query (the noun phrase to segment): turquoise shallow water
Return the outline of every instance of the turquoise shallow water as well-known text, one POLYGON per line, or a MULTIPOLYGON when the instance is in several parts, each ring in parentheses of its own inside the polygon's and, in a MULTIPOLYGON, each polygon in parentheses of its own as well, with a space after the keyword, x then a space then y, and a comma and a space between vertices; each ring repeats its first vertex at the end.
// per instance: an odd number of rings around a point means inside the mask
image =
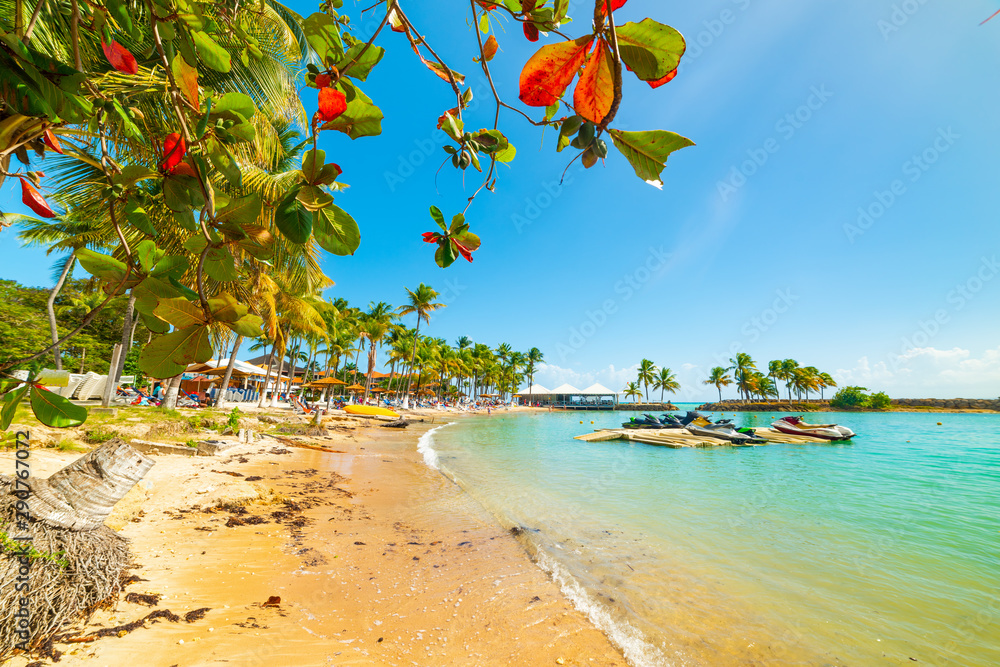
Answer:
MULTIPOLYGON (((907 664, 1000 666, 1000 414, 822 414, 818 419, 846 424, 860 434, 853 442, 817 445, 771 445, 752 448, 674 449, 618 442, 589 444, 571 439, 594 428, 618 426, 630 413, 497 414, 461 420, 422 439, 423 453, 506 525, 524 528, 522 537, 575 602, 611 635, 634 665, 767 664, 836 665, 907 664)), ((739 425, 766 426, 774 415, 737 413, 739 425)))

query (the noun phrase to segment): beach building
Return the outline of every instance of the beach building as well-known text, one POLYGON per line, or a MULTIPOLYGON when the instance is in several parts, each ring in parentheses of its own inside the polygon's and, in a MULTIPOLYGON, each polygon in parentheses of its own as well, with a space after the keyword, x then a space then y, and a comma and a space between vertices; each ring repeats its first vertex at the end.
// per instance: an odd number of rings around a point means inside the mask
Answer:
POLYGON ((529 402, 544 407, 550 407, 554 409, 577 410, 616 410, 618 405, 618 397, 617 393, 597 383, 585 389, 579 389, 568 384, 564 384, 552 390, 548 390, 538 384, 515 394, 525 405, 529 402))

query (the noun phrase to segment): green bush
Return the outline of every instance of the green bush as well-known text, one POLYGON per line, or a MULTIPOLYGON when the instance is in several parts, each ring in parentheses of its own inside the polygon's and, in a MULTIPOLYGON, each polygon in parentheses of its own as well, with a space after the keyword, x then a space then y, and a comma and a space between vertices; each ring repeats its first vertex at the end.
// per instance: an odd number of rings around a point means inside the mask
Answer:
POLYGON ((840 389, 830 400, 831 407, 846 409, 856 409, 867 408, 879 410, 885 410, 889 408, 891 403, 890 397, 885 392, 878 392, 870 395, 866 394, 867 388, 855 386, 848 386, 840 389))
POLYGON ((867 388, 855 386, 847 386, 838 390, 836 394, 830 399, 830 406, 838 408, 861 408, 868 406, 869 396, 864 392, 868 392, 867 388))
POLYGON ((868 407, 878 410, 887 410, 891 404, 891 399, 885 392, 878 392, 871 395, 868 402, 868 407))
POLYGON ((97 445, 108 441, 117 435, 116 431, 100 426, 98 426, 85 431, 84 439, 87 443, 97 445))

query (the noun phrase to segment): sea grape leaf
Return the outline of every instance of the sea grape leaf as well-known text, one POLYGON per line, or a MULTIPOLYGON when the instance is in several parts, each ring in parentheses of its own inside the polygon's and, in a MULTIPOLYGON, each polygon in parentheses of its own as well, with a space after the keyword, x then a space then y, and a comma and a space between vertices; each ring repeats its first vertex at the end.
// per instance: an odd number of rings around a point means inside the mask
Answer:
POLYGON ((669 131, 659 130, 640 132, 628 132, 617 130, 608 131, 615 145, 633 167, 637 176, 655 187, 662 189, 663 182, 660 176, 670 155, 677 150, 695 145, 690 139, 669 131))
POLYGON ((249 314, 232 323, 226 323, 226 326, 239 335, 249 338, 257 338, 261 336, 263 323, 262 318, 256 315, 249 314))
POLYGON ((344 50, 338 23, 334 18, 324 13, 312 13, 302 24, 303 31, 309 44, 316 52, 322 62, 332 64, 336 62, 344 56, 344 50))
POLYGON ((239 279, 239 273, 236 268, 232 254, 227 249, 214 249, 210 252, 211 258, 207 257, 204 263, 205 272, 213 279, 222 282, 231 282, 239 279))
POLYGON ((173 255, 169 255, 160 258, 156 263, 156 265, 150 273, 151 276, 173 276, 178 279, 189 267, 189 263, 186 257, 173 255))
POLYGON ((333 203, 334 199, 331 195, 322 188, 318 186, 304 185, 299 190, 297 198, 305 209, 312 212, 321 210, 327 207, 333 203))
POLYGON ((184 298, 170 298, 166 299, 160 299, 158 305, 152 310, 155 316, 173 325, 179 329, 198 324, 205 324, 204 314, 199 306, 184 298))
POLYGON ((30 402, 33 413, 38 420, 47 426, 57 428, 64 428, 80 426, 87 420, 88 412, 85 407, 74 404, 67 399, 53 392, 35 387, 31 390, 30 402))
POLYGON ((331 205, 315 214, 316 219, 313 231, 317 242, 323 248, 333 254, 341 256, 353 255, 360 245, 361 236, 358 224, 350 215, 335 205, 331 205))
POLYGON ((643 81, 655 81, 664 77, 677 68, 686 48, 684 37, 675 29, 648 18, 639 23, 630 22, 618 27, 617 33, 622 61, 643 81))
POLYGON ((81 248, 76 251, 76 258, 87 272, 100 279, 111 282, 120 281, 125 275, 127 268, 124 263, 114 258, 86 248, 81 248))
POLYGON ((221 142, 213 141, 212 148, 208 155, 210 160, 213 165, 226 179, 232 186, 238 189, 242 188, 242 170, 232 154, 225 147, 221 142))
POLYGON ((125 218, 130 224, 149 236, 157 236, 157 232, 151 223, 145 209, 139 206, 137 200, 130 197, 125 204, 124 211, 125 218))
POLYGON ((149 240, 144 240, 137 244, 135 248, 135 253, 138 257, 140 266, 145 273, 150 273, 156 264, 156 259, 157 249, 155 243, 149 240))
POLYGON ((248 307, 244 304, 239 303, 233 296, 225 292, 221 292, 215 297, 208 300, 209 307, 216 319, 225 323, 233 323, 246 316, 248 312, 248 307))
POLYGON ((312 231, 313 221, 313 214, 306 210, 304 206, 297 200, 298 189, 293 187, 277 205, 274 215, 275 224, 285 237, 294 243, 303 244, 307 242, 312 231))
POLYGON ((317 149, 312 149, 304 153, 302 159, 302 172, 305 178, 308 183, 314 183, 316 178, 321 170, 325 163, 325 151, 317 149))
POLYGON ((60 371, 52 369, 42 369, 32 380, 32 384, 40 384, 47 387, 64 387, 68 386, 70 375, 69 371, 60 371))
POLYGON ((29 385, 25 384, 20 388, 4 395, 0 401, 0 430, 6 430, 10 425, 12 421, 17 407, 29 389, 29 385))
POLYGON ((195 109, 199 108, 199 98, 198 75, 197 69, 188 64, 184 59, 182 55, 176 54, 171 64, 171 69, 181 91, 195 109))
POLYGON ((345 56, 337 65, 338 69, 342 71, 346 68, 347 64, 354 61, 354 63, 345 75, 361 81, 365 81, 373 69, 381 60, 385 53, 385 49, 374 45, 365 50, 365 43, 358 43, 349 48, 345 56))
POLYGON ((152 315, 143 312, 139 312, 139 316, 145 326, 150 332, 161 334, 169 332, 171 328, 170 324, 152 315))
POLYGON ((229 53, 214 40, 211 36, 204 32, 199 30, 192 30, 191 34, 195 45, 202 62, 212 69, 222 73, 228 73, 231 68, 231 58, 229 53))
POLYGON ((567 41, 544 46, 531 57, 522 70, 519 83, 521 101, 529 106, 538 107, 549 107, 559 100, 584 62, 593 40, 593 36, 585 36, 573 41, 567 41))
POLYGON ((205 362, 213 357, 213 348, 210 340, 208 327, 204 325, 193 325, 153 339, 143 350, 139 359, 139 368, 149 376, 162 379, 181 374, 190 363, 205 362))
POLYGON ((350 138, 355 139, 366 136, 377 136, 381 134, 382 130, 381 122, 384 116, 382 112, 360 88, 354 87, 355 95, 353 99, 349 99, 346 110, 335 119, 324 124, 321 130, 336 130, 346 133, 350 138))
POLYGON ((238 225, 249 224, 256 222, 262 212, 263 206, 261 198, 258 193, 254 192, 246 196, 232 200, 226 207, 219 211, 217 211, 216 220, 221 223, 234 223, 238 225))
POLYGON ((595 123, 600 124, 610 111, 614 100, 614 77, 611 66, 613 55, 603 39, 597 41, 595 50, 587 63, 574 92, 574 104, 577 114, 595 123))
POLYGON ((213 101, 210 117, 214 118, 219 117, 230 120, 238 123, 243 122, 252 117, 256 113, 257 108, 252 98, 244 93, 234 92, 230 92, 223 95, 218 99, 213 101))

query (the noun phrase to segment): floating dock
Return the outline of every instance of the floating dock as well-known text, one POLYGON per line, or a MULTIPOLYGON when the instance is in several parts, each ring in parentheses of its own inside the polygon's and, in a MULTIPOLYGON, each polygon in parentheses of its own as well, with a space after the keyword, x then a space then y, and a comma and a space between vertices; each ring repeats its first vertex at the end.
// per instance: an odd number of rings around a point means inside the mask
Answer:
MULTIPOLYGON (((713 438, 692 434, 686 429, 601 429, 594 432, 575 437, 575 439, 587 442, 600 442, 622 440, 672 448, 697 447, 736 446, 738 447, 759 445, 732 443, 726 440, 713 438)), ((768 428, 755 428, 756 437, 767 439, 768 443, 759 443, 761 447, 765 444, 830 444, 828 440, 807 436, 787 434, 768 428)))

